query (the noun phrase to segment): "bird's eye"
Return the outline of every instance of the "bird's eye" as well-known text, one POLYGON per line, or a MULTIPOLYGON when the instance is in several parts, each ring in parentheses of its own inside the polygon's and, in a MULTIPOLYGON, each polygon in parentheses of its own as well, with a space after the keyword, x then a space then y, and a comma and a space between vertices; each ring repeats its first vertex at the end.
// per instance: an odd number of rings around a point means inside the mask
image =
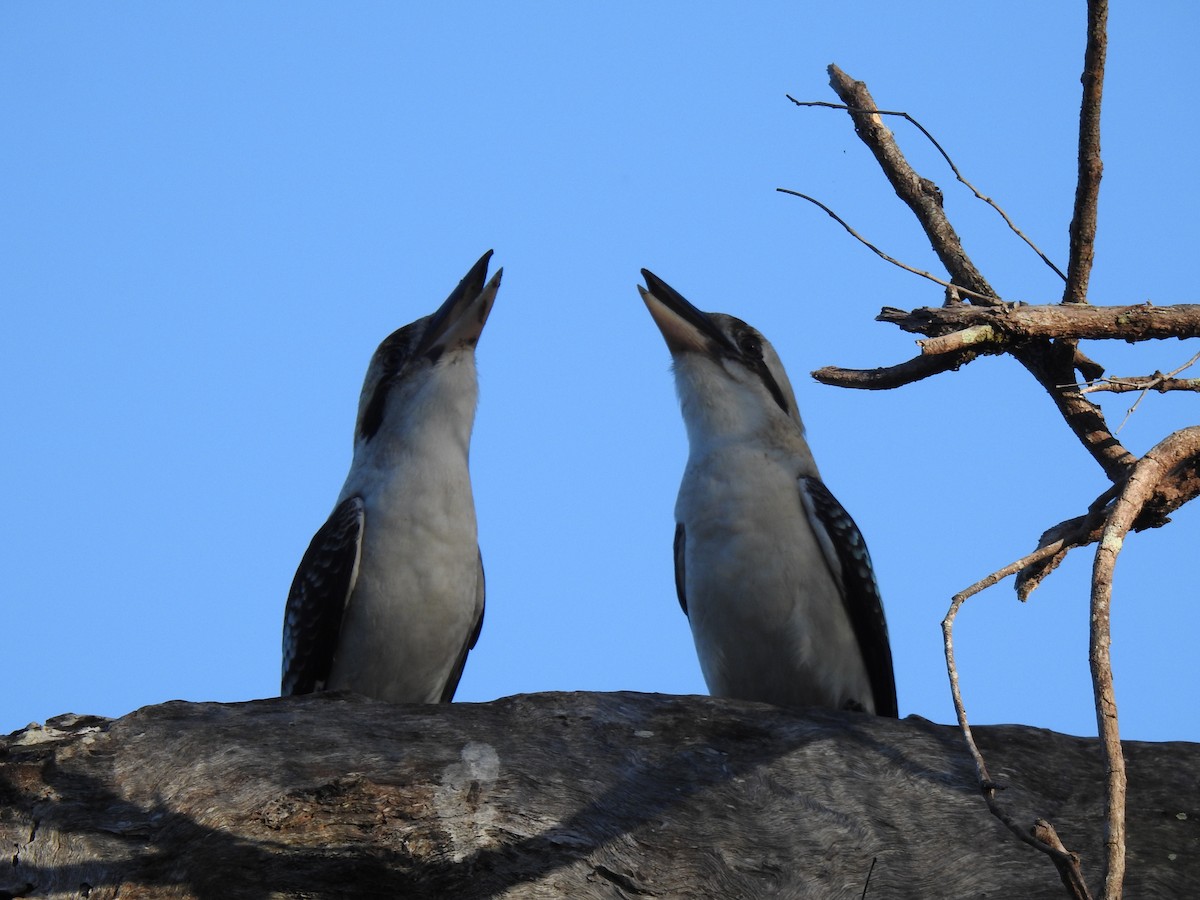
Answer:
POLYGON ((741 337, 739 341, 739 345, 742 352, 747 355, 756 359, 761 359, 763 354, 762 341, 753 335, 747 334, 741 337))

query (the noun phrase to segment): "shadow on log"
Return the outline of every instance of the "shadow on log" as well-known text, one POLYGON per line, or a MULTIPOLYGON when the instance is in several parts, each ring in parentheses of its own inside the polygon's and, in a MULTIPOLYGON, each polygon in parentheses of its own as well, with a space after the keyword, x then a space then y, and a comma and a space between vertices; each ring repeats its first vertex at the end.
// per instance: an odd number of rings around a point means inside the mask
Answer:
MULTIPOLYGON (((351 695, 335 693, 233 704, 171 702, 114 720, 67 715, 0 739, 0 837, 11 856, 0 867, 0 897, 195 898, 364 897, 450 898, 817 897, 868 898, 1061 897, 1064 890, 1050 861, 1018 841, 987 811, 957 727, 814 710, 795 713, 757 704, 650 694, 542 693, 477 704, 394 706, 351 695)), ((1048 818, 1068 845, 1080 850, 1089 880, 1100 873, 1104 771, 1098 742, 1021 726, 995 726, 974 730, 1005 788, 1004 803, 1022 818, 1048 818)), ((1200 744, 1125 742, 1129 774, 1129 896, 1182 898, 1200 882, 1200 744)))

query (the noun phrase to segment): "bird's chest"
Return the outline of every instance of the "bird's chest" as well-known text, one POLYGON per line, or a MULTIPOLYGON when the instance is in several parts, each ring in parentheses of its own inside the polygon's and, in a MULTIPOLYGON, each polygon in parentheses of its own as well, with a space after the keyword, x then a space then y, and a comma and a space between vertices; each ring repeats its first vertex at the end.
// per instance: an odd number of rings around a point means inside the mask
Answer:
POLYGON ((346 491, 357 490, 364 503, 364 525, 357 579, 345 611, 330 684, 333 688, 349 687, 372 696, 404 702, 431 702, 439 698, 482 612, 482 589, 475 516, 465 464, 458 473, 443 465, 396 469, 356 487, 348 480, 346 491))
POLYGON ((706 681, 714 694, 764 700, 785 705, 841 705, 847 697, 861 698, 867 690, 856 640, 844 609, 840 585, 830 568, 800 497, 796 469, 767 457, 741 454, 688 467, 675 511, 685 533, 684 562, 688 616, 706 681))
POLYGON ((797 541, 811 540, 811 531, 800 500, 797 484, 798 473, 787 462, 762 453, 735 453, 707 458, 687 466, 676 505, 676 519, 685 525, 689 547, 704 547, 701 565, 711 556, 725 561, 725 568, 749 567, 767 557, 776 559, 784 548, 795 547, 797 541))
POLYGON ((370 578, 359 586, 366 591, 384 597, 436 596, 448 592, 456 596, 461 592, 455 582, 462 579, 474 580, 478 553, 476 518, 468 475, 464 465, 460 474, 432 467, 423 471, 398 472, 378 483, 378 489, 365 496, 364 557, 385 562, 361 573, 370 578))
POLYGON ((742 628, 741 618, 748 619, 744 626, 768 634, 792 621, 800 611, 797 607, 815 601, 814 592, 823 594, 830 578, 821 551, 800 499, 795 467, 765 454, 741 453, 707 459, 686 469, 676 508, 677 520, 684 525, 686 537, 685 560, 689 615, 694 626, 719 629, 742 628))

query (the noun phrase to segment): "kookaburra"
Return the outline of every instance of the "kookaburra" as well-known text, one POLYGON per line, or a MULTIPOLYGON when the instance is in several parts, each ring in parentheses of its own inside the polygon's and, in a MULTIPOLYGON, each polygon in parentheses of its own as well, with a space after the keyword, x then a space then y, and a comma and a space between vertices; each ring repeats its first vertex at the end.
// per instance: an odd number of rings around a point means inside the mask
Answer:
POLYGON ((358 407, 351 468, 331 515, 312 540, 299 565, 286 604, 283 634, 282 695, 299 694, 328 689, 345 689, 392 702, 450 702, 460 680, 467 655, 479 637, 484 613, 484 578, 468 464, 469 449, 478 393, 474 350, 497 294, 502 269, 486 282, 490 250, 471 269, 437 311, 394 332, 379 345, 369 365, 358 407))
POLYGON ((675 578, 679 601, 688 617, 704 678, 712 695, 768 702, 783 706, 815 706, 859 710, 893 717, 898 715, 892 660, 884 613, 867 548, 859 529, 821 480, 805 436, 793 391, 776 351, 759 332, 734 316, 700 311, 659 278, 643 268, 647 288, 638 288, 670 351, 690 451, 676 505, 675 578))

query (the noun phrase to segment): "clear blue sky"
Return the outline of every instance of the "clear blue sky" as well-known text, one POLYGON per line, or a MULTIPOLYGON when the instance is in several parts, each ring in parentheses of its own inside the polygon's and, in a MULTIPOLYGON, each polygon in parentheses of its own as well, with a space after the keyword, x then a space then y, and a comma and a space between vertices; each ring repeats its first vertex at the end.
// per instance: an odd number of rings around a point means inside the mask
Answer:
MULTIPOLYGON (((1042 529, 1081 512, 1107 484, 1029 376, 1009 359, 982 359, 961 372, 889 393, 859 393, 818 385, 806 373, 825 364, 872 367, 912 355, 912 337, 872 320, 881 306, 937 305, 939 288, 879 261, 812 206, 774 192, 779 185, 819 196, 893 256, 934 270, 929 245, 839 111, 794 108, 783 95, 832 101, 824 69, 832 61, 868 83, 881 106, 910 110, 1061 266, 1073 193, 1084 2, 794 4, 6 3, 0 11, 2 392, 4 690, 0 697, 0 733, 67 711, 116 715, 173 698, 233 701, 277 693, 283 601, 302 551, 331 508, 349 461, 357 395, 370 353, 388 332, 432 310, 482 251, 493 247, 505 281, 478 353, 482 394, 471 459, 489 592, 486 624, 457 694, 463 702, 543 690, 705 691, 671 578, 672 505, 687 451, 665 348, 634 287, 645 265, 704 308, 734 313, 762 329, 787 362, 825 479, 866 533, 886 600, 902 713, 953 721, 938 627, 953 593, 1031 549, 1042 529)), ((1196 118, 1182 106, 1196 94, 1200 6, 1178 3, 1113 5, 1095 303, 1195 302, 1196 118)), ((968 708, 976 723, 1019 722, 1080 734, 1095 733, 1086 656, 1090 551, 1079 551, 1023 606, 1006 583, 968 603, 957 641, 968 708)), ((1200 740, 1200 703, 1195 699, 1200 510, 1184 509, 1169 528, 1132 537, 1118 565, 1113 624, 1117 698, 1126 738, 1200 740)), ((961 187, 912 128, 893 125, 916 166, 940 183, 969 253, 1008 300, 1056 301, 1060 282, 961 187)), ((1144 401, 1120 435, 1136 453, 1198 416, 1196 395, 1153 396, 1144 401)), ((1088 347, 1116 375, 1178 366, 1198 347, 1088 347)), ((1116 423, 1133 399, 1103 400, 1116 423)))

